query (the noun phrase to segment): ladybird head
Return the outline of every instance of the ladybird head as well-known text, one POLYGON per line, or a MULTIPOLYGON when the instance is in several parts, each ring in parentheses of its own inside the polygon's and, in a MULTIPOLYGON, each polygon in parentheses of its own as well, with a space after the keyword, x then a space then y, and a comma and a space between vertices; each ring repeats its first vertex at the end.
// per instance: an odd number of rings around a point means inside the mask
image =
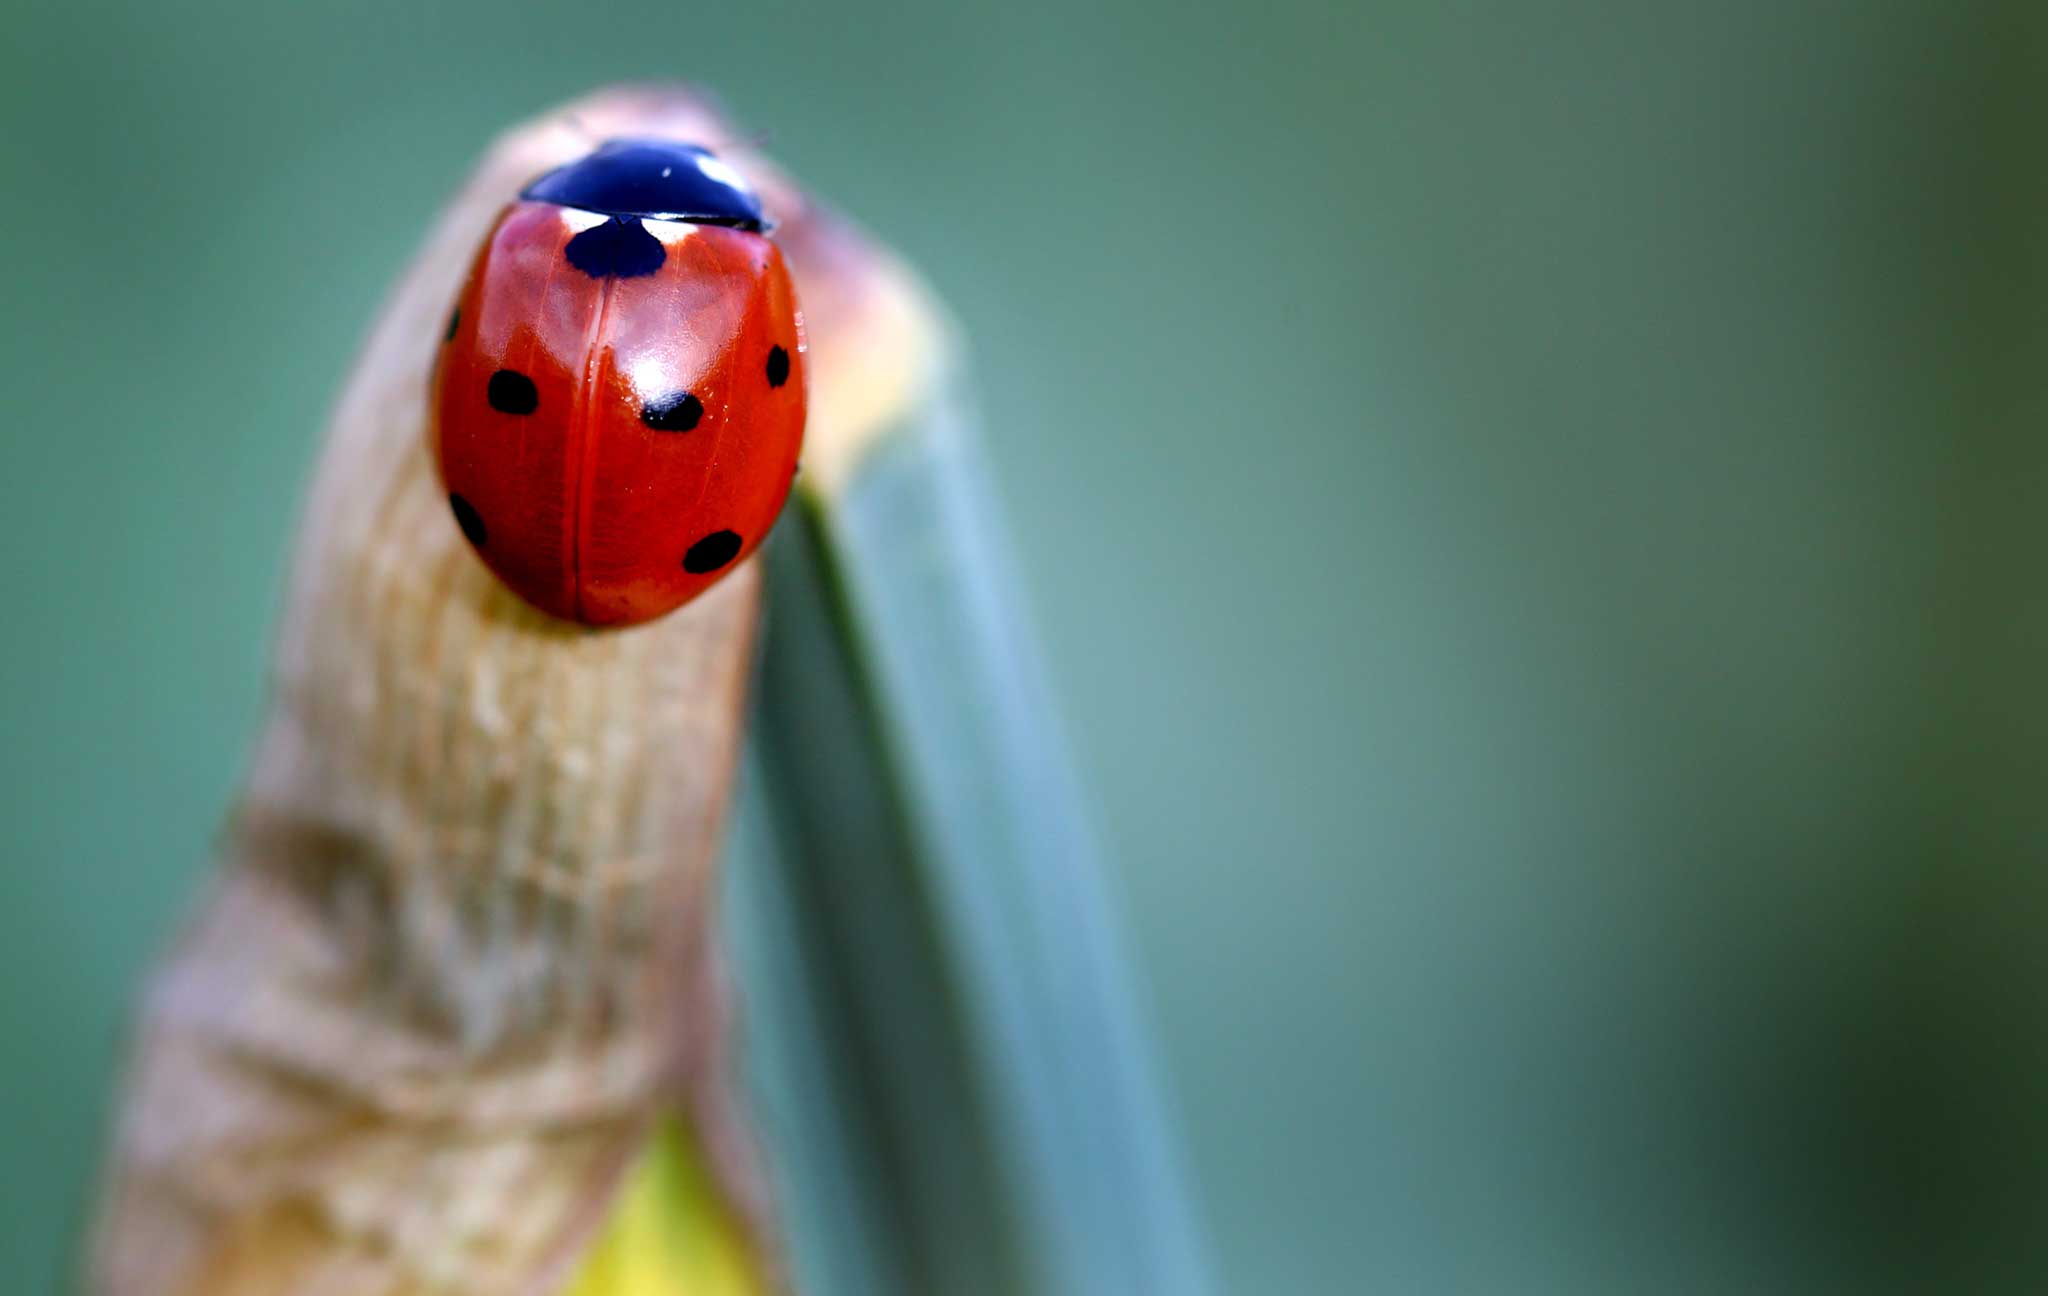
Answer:
POLYGON ((613 216, 652 218, 757 230, 765 229, 760 199, 741 175, 703 146, 656 139, 623 138, 606 141, 586 157, 546 173, 527 187, 520 197, 613 216))

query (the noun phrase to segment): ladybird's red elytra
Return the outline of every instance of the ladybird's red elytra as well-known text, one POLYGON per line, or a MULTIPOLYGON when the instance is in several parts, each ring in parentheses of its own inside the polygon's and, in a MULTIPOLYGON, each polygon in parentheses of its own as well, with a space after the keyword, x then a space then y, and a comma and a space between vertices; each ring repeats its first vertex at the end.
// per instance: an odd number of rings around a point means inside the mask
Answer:
POLYGON ((455 523, 492 573, 543 613, 593 626, 624 626, 655 619, 697 596, 759 546, 785 501, 800 451, 805 412, 804 330, 788 272, 751 192, 731 169, 701 148, 667 141, 611 141, 583 160, 541 177, 505 210, 487 237, 450 315, 432 389, 433 451, 455 523))

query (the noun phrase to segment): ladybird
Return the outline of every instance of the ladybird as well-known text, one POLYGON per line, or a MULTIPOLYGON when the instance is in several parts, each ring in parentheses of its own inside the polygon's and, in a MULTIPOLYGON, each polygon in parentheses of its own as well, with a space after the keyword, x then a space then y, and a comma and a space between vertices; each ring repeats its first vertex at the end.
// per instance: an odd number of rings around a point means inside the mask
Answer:
POLYGON ((772 527, 793 481, 805 418, 804 328, 789 275, 754 191, 733 167, 698 145, 653 139, 618 139, 535 180, 501 214, 483 243, 444 330, 432 386, 433 451, 454 520, 483 562, 513 591, 544 613, 591 626, 625 626, 658 618, 701 593, 751 554, 772 527))

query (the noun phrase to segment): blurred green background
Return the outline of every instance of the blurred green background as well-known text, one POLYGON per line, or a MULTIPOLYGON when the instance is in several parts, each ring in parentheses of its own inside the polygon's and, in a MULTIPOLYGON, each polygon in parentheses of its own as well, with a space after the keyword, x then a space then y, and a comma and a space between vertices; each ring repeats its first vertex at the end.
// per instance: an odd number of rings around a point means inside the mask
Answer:
POLYGON ((0 937, 0 1240, 10 1290, 51 1290, 84 1204, 133 984, 193 891, 253 735, 293 518, 327 405, 382 290, 483 142, 509 121, 608 80, 680 75, 715 85, 803 179, 907 252, 970 329, 1000 482, 1070 734, 1114 864, 1221 1272, 1231 1292, 2038 1290, 2048 1264, 2048 601, 2048 314, 2048 16, 2034 3, 1052 3, 998 7, 909 4, 11 5, 0 57, 4 508, 0 937))

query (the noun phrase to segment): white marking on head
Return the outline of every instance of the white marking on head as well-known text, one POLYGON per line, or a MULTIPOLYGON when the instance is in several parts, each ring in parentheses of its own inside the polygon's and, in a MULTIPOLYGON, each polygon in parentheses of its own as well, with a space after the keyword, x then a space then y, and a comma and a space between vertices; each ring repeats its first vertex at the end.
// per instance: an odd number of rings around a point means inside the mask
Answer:
POLYGON ((697 226, 687 222, 662 220, 647 218, 642 220, 643 227, 665 245, 672 246, 680 243, 696 232, 697 226))
POLYGON ((700 156, 699 167, 704 174, 741 192, 751 194, 751 188, 737 170, 722 160, 709 154, 700 156))

